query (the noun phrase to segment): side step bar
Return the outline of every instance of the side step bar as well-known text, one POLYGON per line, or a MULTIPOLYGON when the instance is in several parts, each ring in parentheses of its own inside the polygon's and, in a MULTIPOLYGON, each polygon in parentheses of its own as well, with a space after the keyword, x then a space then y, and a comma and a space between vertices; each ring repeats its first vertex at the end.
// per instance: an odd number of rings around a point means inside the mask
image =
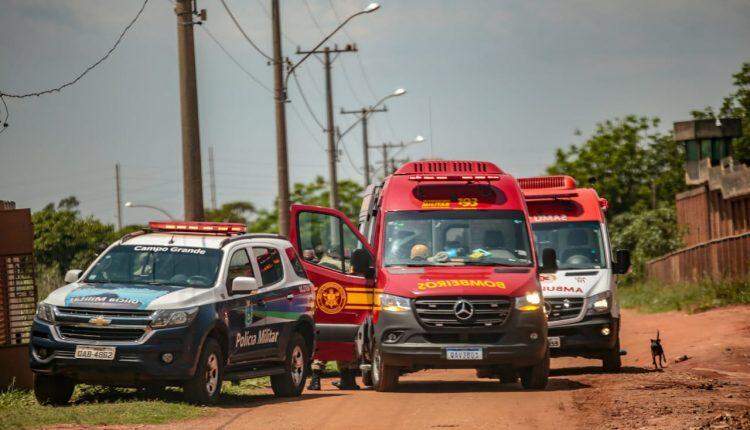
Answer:
POLYGON ((228 373, 223 377, 227 381, 238 381, 242 380, 274 375, 282 374, 286 372, 286 369, 282 366, 275 366, 277 367, 272 367, 255 370, 245 371, 237 371, 228 373))

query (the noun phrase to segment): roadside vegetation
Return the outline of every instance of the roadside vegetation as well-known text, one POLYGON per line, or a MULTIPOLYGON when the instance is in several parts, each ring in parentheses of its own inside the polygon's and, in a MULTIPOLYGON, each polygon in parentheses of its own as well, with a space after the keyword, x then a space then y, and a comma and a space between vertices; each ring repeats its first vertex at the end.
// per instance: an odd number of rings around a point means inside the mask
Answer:
MULTIPOLYGON (((144 393, 134 389, 122 389, 87 386, 77 387, 70 406, 63 407, 42 406, 37 403, 32 392, 24 390, 12 389, 0 393, 0 429, 31 429, 54 425, 70 424, 83 425, 124 425, 157 424, 198 418, 211 412, 212 408, 187 404, 183 400, 181 390, 169 389, 159 396, 148 396, 144 393)), ((222 399, 218 406, 241 404, 257 401, 261 389, 266 388, 269 384, 268 377, 244 381, 238 385, 224 384, 222 399)))
POLYGON ((626 308, 634 308, 640 311, 650 313, 672 311, 682 311, 690 313, 701 312, 713 308, 739 304, 750 304, 750 281, 738 282, 725 282, 703 281, 705 282, 668 285, 652 282, 636 282, 620 287, 619 292, 622 306, 626 308))

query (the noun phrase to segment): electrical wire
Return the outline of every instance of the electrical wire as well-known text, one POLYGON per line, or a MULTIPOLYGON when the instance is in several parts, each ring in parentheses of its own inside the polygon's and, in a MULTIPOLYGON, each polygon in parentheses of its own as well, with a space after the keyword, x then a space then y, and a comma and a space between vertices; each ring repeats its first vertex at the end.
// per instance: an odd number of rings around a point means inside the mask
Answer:
POLYGON ((1 101, 5 112, 5 117, 3 121, 0 125, 0 134, 1 134, 6 131, 7 128, 9 124, 8 125, 9 116, 10 118, 10 113, 6 102, 4 98, 4 96, 0 95, 0 103, 1 101))
POLYGON ((340 145, 343 149, 347 159, 352 168, 359 174, 364 174, 363 170, 359 169, 354 162, 347 148, 347 146, 342 138, 340 141, 340 145))
POLYGON ((112 47, 97 61, 89 66, 82 72, 72 80, 53 88, 29 93, 12 93, 0 92, 0 96, 11 98, 25 98, 33 96, 39 96, 61 91, 62 90, 77 83, 81 79, 88 73, 108 58, 116 49, 124 38, 126 34, 139 18, 144 10, 149 1, 150 0, 144 0, 143 3, 135 16, 126 26, 122 31, 112 47))
POLYGON ((321 150, 325 151, 325 148, 322 143, 318 138, 312 131, 307 124, 303 119, 301 114, 294 104, 289 104, 301 124, 308 134, 318 146, 321 150))
POLYGON ((219 0, 230 17, 233 22, 235 26, 239 31, 247 42, 261 55, 272 63, 276 61, 260 49, 252 39, 248 36, 239 23, 225 1, 226 0, 219 0))
POLYGON ((266 85, 258 78, 246 69, 222 44, 205 25, 199 26, 226 55, 229 59, 253 81, 264 89, 271 94, 274 94, 274 92, 270 87, 266 85))
POLYGON ((318 125, 322 129, 320 130, 325 130, 325 126, 322 123, 317 117, 311 107, 300 84, 298 79, 296 73, 293 72, 292 74, 295 84, 306 107, 308 111, 318 125))

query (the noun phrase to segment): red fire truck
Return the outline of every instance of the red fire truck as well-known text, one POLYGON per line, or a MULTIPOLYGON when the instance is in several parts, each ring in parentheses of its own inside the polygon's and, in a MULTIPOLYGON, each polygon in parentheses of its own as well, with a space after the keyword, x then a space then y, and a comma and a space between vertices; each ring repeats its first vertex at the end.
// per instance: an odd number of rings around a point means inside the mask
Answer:
POLYGON ((555 255, 553 250, 544 250, 542 267, 537 266, 526 205, 516 180, 492 163, 475 161, 425 161, 408 163, 380 184, 368 187, 363 203, 359 229, 337 209, 296 205, 292 207, 291 241, 303 257, 303 263, 316 288, 318 344, 317 359, 359 362, 364 382, 381 392, 394 389, 401 373, 430 368, 474 368, 481 374, 498 378, 504 382, 516 382, 519 376, 525 388, 545 388, 549 371, 546 318, 543 311, 539 273, 555 271, 555 255))
POLYGON ((605 213, 609 203, 592 188, 579 188, 573 178, 568 176, 547 176, 518 179, 527 201, 537 249, 554 249, 558 258, 556 272, 543 275, 541 282, 544 295, 544 303, 548 316, 550 352, 553 357, 566 356, 579 356, 601 360, 606 371, 620 371, 621 357, 625 352, 621 351, 619 342, 620 312, 616 289, 617 275, 626 273, 630 265, 630 253, 626 250, 612 251, 608 234, 605 213))

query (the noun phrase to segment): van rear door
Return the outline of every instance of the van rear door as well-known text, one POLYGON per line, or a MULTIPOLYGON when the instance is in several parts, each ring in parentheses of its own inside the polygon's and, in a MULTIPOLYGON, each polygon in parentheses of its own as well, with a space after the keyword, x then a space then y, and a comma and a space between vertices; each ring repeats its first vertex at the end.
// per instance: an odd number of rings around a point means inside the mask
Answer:
POLYGON ((309 278, 316 287, 316 299, 315 320, 318 337, 315 358, 324 361, 353 361, 355 357, 354 342, 358 328, 371 312, 374 298, 374 282, 363 275, 353 273, 351 262, 351 254, 356 249, 361 248, 374 255, 371 247, 347 217, 338 210, 314 206, 292 205, 291 213, 290 240, 301 257, 309 278))

